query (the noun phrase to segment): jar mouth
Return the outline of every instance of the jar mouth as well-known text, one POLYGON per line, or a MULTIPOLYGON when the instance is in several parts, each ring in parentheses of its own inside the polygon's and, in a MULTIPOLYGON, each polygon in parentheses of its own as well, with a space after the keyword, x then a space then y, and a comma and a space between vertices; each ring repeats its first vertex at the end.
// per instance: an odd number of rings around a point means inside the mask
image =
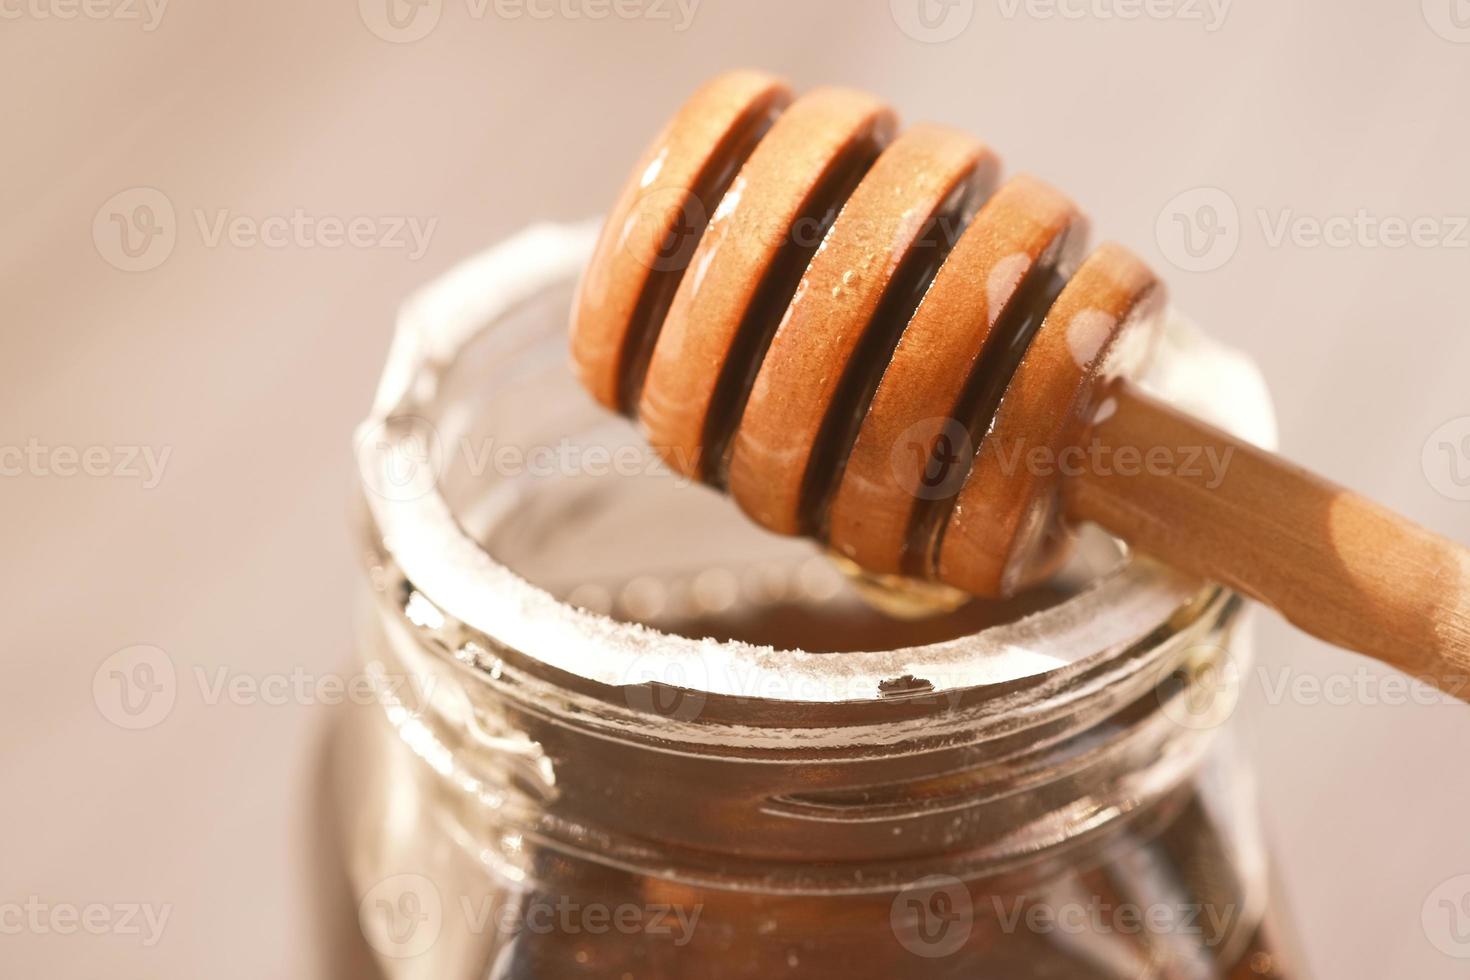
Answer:
MULTIPOLYGON (((707 725, 734 717, 714 708, 728 701, 742 706, 739 716, 749 722, 753 701, 769 711, 756 724, 807 725, 862 717, 865 705, 880 718, 894 718, 923 701, 955 705, 977 692, 1008 696, 1021 689, 1055 685, 1140 646, 1156 647, 1229 599, 1220 591, 1146 559, 1131 556, 1052 607, 954 639, 886 650, 826 653, 676 635, 592 612, 558 598, 497 558, 467 531, 438 478, 436 402, 445 377, 465 345, 553 289, 566 289, 592 249, 598 226, 591 222, 577 225, 538 225, 466 261, 412 297, 403 308, 372 412, 357 432, 357 452, 373 549, 375 583, 385 608, 423 647, 460 664, 483 683, 533 687, 547 710, 586 711, 588 700, 637 714, 641 702, 628 691, 669 688, 699 697, 700 710, 671 722, 707 725), (404 460, 430 464, 405 470, 404 460)), ((1231 428, 1262 443, 1272 439, 1269 411, 1258 376, 1182 323, 1170 325, 1176 348, 1198 348, 1171 358, 1161 384, 1232 405, 1231 428), (1261 405, 1261 413, 1242 420, 1236 408, 1261 405)))

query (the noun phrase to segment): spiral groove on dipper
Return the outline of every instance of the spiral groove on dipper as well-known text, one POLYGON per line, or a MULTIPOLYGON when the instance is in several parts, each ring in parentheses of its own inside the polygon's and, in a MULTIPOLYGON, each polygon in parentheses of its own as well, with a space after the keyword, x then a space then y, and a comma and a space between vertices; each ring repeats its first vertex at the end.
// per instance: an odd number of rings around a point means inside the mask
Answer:
POLYGON ((1147 356, 1164 294, 1142 262, 1118 246, 1104 245, 1084 260, 1086 223, 1066 197, 1025 175, 996 187, 997 159, 977 140, 938 126, 918 126, 898 136, 892 111, 866 94, 822 88, 793 101, 785 84, 756 72, 739 72, 717 78, 700 90, 653 143, 615 205, 582 284, 573 314, 573 356, 584 386, 605 405, 640 419, 652 444, 675 471, 727 489, 749 516, 773 531, 814 536, 868 570, 938 579, 977 594, 1009 594, 1050 571, 1065 550, 1055 513, 1056 461, 1086 430, 1101 382, 1136 369, 1147 356))

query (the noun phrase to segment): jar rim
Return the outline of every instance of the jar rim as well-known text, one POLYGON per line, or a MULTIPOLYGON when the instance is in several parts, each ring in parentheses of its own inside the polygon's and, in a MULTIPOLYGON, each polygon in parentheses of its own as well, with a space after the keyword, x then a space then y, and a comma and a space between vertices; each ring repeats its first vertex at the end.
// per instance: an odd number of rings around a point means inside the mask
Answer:
MULTIPOLYGON (((694 639, 611 618, 561 601, 502 563, 465 532, 436 482, 416 493, 384 494, 374 489, 439 389, 439 383, 461 348, 536 295, 574 279, 597 237, 597 222, 570 225, 537 224, 465 261, 415 294, 401 309, 391 350, 371 413, 357 430, 356 445, 366 507, 383 567, 393 567, 399 580, 391 591, 399 613, 430 647, 437 647, 490 681, 508 665, 553 677, 561 686, 600 690, 663 683, 707 696, 799 705, 892 702, 895 693, 937 695, 1027 682, 1155 640, 1187 608, 1218 607, 1221 591, 1146 559, 1130 557, 1075 594, 1044 610, 955 639, 898 649, 834 654, 757 646, 737 640, 694 639)), ((1236 395, 1261 400, 1243 373, 1236 395)), ((1268 429, 1256 441, 1272 439, 1268 429)))

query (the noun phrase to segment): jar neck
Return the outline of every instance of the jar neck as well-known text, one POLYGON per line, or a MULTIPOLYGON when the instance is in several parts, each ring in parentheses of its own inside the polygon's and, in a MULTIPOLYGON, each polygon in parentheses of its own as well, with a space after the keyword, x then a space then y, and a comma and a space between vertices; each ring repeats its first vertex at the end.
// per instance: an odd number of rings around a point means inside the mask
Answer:
MULTIPOLYGON (((386 557, 374 570, 378 643, 370 649, 388 677, 415 677, 419 703, 384 701, 399 735, 425 762, 425 778, 443 781, 447 818, 490 859, 511 866, 547 849, 582 854, 602 863, 697 882, 747 879, 768 890, 870 891, 922 874, 981 875, 1040 861, 1149 817, 1193 774, 1233 703, 1225 672, 1239 670, 1229 639, 1240 613, 1240 599, 1217 589, 1204 590, 1138 639, 1020 681, 955 689, 930 689, 934 678, 911 678, 879 699, 836 701, 816 690, 808 703, 738 692, 738 679, 717 675, 738 665, 711 655, 699 688, 678 677, 639 678, 644 682, 612 686, 568 676, 443 616, 386 557)), ((831 683, 842 685, 841 654, 835 654, 831 683)))

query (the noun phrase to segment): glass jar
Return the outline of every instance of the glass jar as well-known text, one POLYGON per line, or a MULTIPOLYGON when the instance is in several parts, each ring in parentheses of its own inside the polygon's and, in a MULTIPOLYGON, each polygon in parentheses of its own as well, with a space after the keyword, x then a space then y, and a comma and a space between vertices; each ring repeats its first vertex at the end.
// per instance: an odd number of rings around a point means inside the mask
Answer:
MULTIPOLYGON (((1241 599, 1137 557, 1099 533, 1084 534, 1077 558, 1049 586, 1010 603, 974 602, 938 616, 885 616, 808 543, 773 537, 750 526, 726 500, 665 472, 631 426, 593 406, 566 369, 565 316, 593 228, 539 226, 465 264, 407 304, 372 417, 359 431, 366 593, 360 642, 361 669, 376 695, 344 710, 333 729, 324 788, 364 947, 390 980, 621 978, 1190 978, 1287 976, 1247 772, 1229 755, 1227 720, 1250 652, 1241 599)), ((1250 368, 1177 322, 1155 383, 1203 403, 1228 398, 1234 422, 1269 440, 1269 408, 1250 368)))

